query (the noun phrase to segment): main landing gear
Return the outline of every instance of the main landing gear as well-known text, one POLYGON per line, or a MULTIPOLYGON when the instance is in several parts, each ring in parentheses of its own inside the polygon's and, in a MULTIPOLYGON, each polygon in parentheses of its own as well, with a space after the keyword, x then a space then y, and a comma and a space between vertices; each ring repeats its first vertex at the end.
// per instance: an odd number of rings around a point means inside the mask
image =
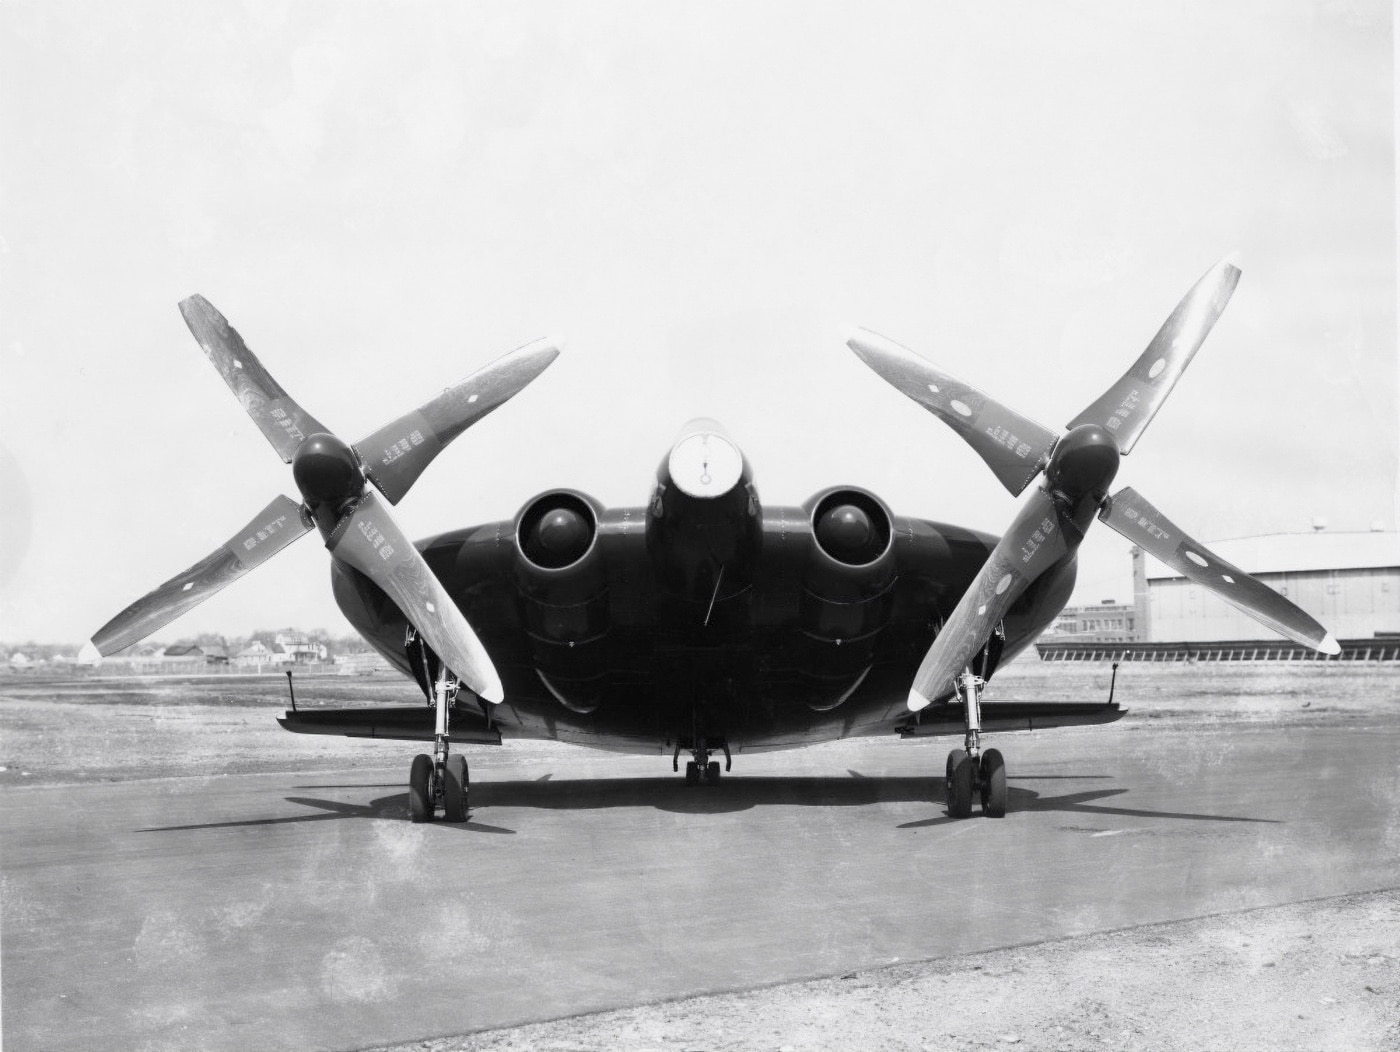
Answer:
POLYGON ((971 815, 974 794, 979 796, 984 816, 1001 818, 1005 816, 1007 801, 1006 773, 1002 754, 997 749, 980 750, 980 695, 986 682, 968 669, 956 680, 957 692, 965 707, 966 736, 964 749, 953 749, 947 756, 945 794, 949 816, 962 819, 971 815))
POLYGON ((467 822, 469 803, 469 771, 465 757, 459 754, 449 755, 449 710, 458 690, 458 681, 444 669, 436 677, 433 691, 436 708, 436 717, 433 755, 420 754, 414 758, 410 771, 409 786, 409 807, 411 820, 415 823, 431 821, 440 805, 444 821, 452 822, 467 822))

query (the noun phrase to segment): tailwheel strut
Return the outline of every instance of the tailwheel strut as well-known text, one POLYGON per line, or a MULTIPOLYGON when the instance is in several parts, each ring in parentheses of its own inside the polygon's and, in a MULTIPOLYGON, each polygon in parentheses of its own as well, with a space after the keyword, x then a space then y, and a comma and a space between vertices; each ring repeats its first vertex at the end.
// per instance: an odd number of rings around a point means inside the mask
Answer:
POLYGON ((684 743, 677 743, 673 757, 673 769, 678 768, 678 758, 681 751, 688 750, 694 758, 687 762, 685 772, 686 784, 691 786, 703 784, 712 785, 719 783, 722 771, 729 771, 732 767, 732 756, 726 740, 698 739, 698 744, 689 745, 684 743), (725 758, 725 763, 722 769, 718 760, 711 759, 713 749, 721 750, 725 758))
POLYGON ((1003 757, 997 749, 981 750, 980 696, 986 682, 967 668, 955 681, 956 692, 964 707, 965 727, 964 748, 951 750, 947 758, 945 776, 945 797, 950 818, 970 817, 974 795, 980 798, 983 814, 989 817, 1005 817, 1007 801, 1006 776, 1003 757))

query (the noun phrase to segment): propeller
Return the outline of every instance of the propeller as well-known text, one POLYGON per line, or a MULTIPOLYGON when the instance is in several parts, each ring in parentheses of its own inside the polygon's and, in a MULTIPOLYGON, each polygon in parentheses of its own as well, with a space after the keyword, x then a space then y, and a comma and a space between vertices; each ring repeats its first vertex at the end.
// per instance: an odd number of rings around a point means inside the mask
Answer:
POLYGON ((91 662, 133 644, 197 605, 314 528, 319 528, 332 557, 362 573, 389 595, 431 648, 465 685, 491 703, 503 700, 501 681, 480 639, 374 490, 395 505, 442 449, 466 429, 528 385, 559 355, 558 342, 541 339, 502 357, 351 447, 331 433, 281 388, 222 315, 200 295, 180 302, 181 313, 212 364, 283 461, 290 464, 303 503, 280 496, 220 549, 126 608, 97 632, 80 657, 91 662))
POLYGON ((84 647, 79 656, 79 661, 92 662, 138 642, 201 603, 298 539, 313 528, 311 517, 301 505, 285 496, 278 496, 231 539, 207 557, 128 606, 101 628, 84 647))
POLYGON ((1061 437, 928 363, 914 352, 868 330, 859 330, 847 342, 854 352, 884 379, 953 427, 978 454, 1013 495, 1019 495, 1042 470, 1045 482, 1031 493, 934 640, 915 675, 907 706, 915 712, 948 693, 1014 603, 1043 572, 1077 549, 1095 515, 1142 548, 1284 636, 1332 655, 1340 651, 1336 640, 1311 617, 1272 590, 1194 541, 1130 488, 1108 497, 1121 457, 1129 453, 1160 408, 1223 311, 1240 278, 1240 271, 1228 257, 1209 269, 1188 292, 1132 367, 1069 425, 1061 437))
POLYGON ((1330 655, 1340 653, 1340 644, 1321 624, 1271 588, 1210 551, 1179 528, 1131 487, 1125 487, 1112 496, 1098 513, 1101 521, 1183 576, 1215 593, 1250 616, 1284 636, 1330 655))

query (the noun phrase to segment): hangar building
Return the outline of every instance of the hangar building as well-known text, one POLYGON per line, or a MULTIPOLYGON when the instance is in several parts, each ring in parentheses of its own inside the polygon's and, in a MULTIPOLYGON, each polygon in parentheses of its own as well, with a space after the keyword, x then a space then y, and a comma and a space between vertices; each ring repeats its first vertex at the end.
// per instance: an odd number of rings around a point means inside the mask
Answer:
MULTIPOLYGON (((1281 593, 1328 628, 1337 639, 1359 639, 1400 632, 1400 534, 1378 531, 1358 533, 1317 531, 1306 534, 1276 534, 1210 543, 1211 550, 1281 593)), ((1134 599, 1140 639, 1151 642, 1191 642, 1237 640, 1277 640, 1277 636, 1229 603, 1133 549, 1134 599)))
MULTIPOLYGON (((1121 657, 1131 660, 1235 660, 1257 658, 1292 660, 1317 656, 1310 649, 1291 644, 1217 596, 1136 549, 1132 549, 1134 594, 1131 606, 1107 601, 1097 607, 1068 608, 1037 646, 1044 660, 1077 660, 1121 657)), ((1269 585, 1321 622, 1343 644, 1343 659, 1400 660, 1400 534, 1375 530, 1367 532, 1331 532, 1320 529, 1304 534, 1277 534, 1208 543, 1210 550, 1269 585)))

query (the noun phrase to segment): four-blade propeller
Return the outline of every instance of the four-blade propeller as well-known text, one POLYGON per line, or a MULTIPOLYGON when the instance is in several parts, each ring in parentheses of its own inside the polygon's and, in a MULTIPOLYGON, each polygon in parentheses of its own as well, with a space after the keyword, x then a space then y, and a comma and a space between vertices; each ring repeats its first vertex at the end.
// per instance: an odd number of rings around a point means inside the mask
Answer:
POLYGON ((314 528, 319 528, 333 557, 364 574, 390 596, 436 654, 468 688, 491 703, 503 700, 501 681, 481 641, 416 548, 398 526, 375 491, 396 505, 439 452, 459 434, 528 385, 559 355, 557 341, 539 340, 504 356, 351 447, 333 435, 280 387, 223 316, 198 294, 180 302, 181 312, 204 352, 283 461, 291 465, 303 503, 279 496, 238 534, 211 555, 126 608, 95 634, 81 656, 90 662, 132 645, 189 610, 314 528))
POLYGON ((1240 270, 1228 259, 1211 268, 1190 290, 1128 372, 1073 421, 1061 437, 935 367, 910 350, 863 329, 847 340, 853 352, 888 382, 946 422, 966 440, 1013 495, 1019 495, 1042 470, 1045 484, 1033 491, 934 640, 916 674, 907 705, 914 712, 953 692, 955 678, 969 668, 1011 606, 1041 574, 1077 548, 1095 515, 1148 552, 1288 638, 1334 655, 1340 646, 1320 624, 1284 598, 1188 537, 1129 487, 1111 497, 1107 495, 1122 456, 1129 453, 1222 313, 1239 279, 1240 270))

